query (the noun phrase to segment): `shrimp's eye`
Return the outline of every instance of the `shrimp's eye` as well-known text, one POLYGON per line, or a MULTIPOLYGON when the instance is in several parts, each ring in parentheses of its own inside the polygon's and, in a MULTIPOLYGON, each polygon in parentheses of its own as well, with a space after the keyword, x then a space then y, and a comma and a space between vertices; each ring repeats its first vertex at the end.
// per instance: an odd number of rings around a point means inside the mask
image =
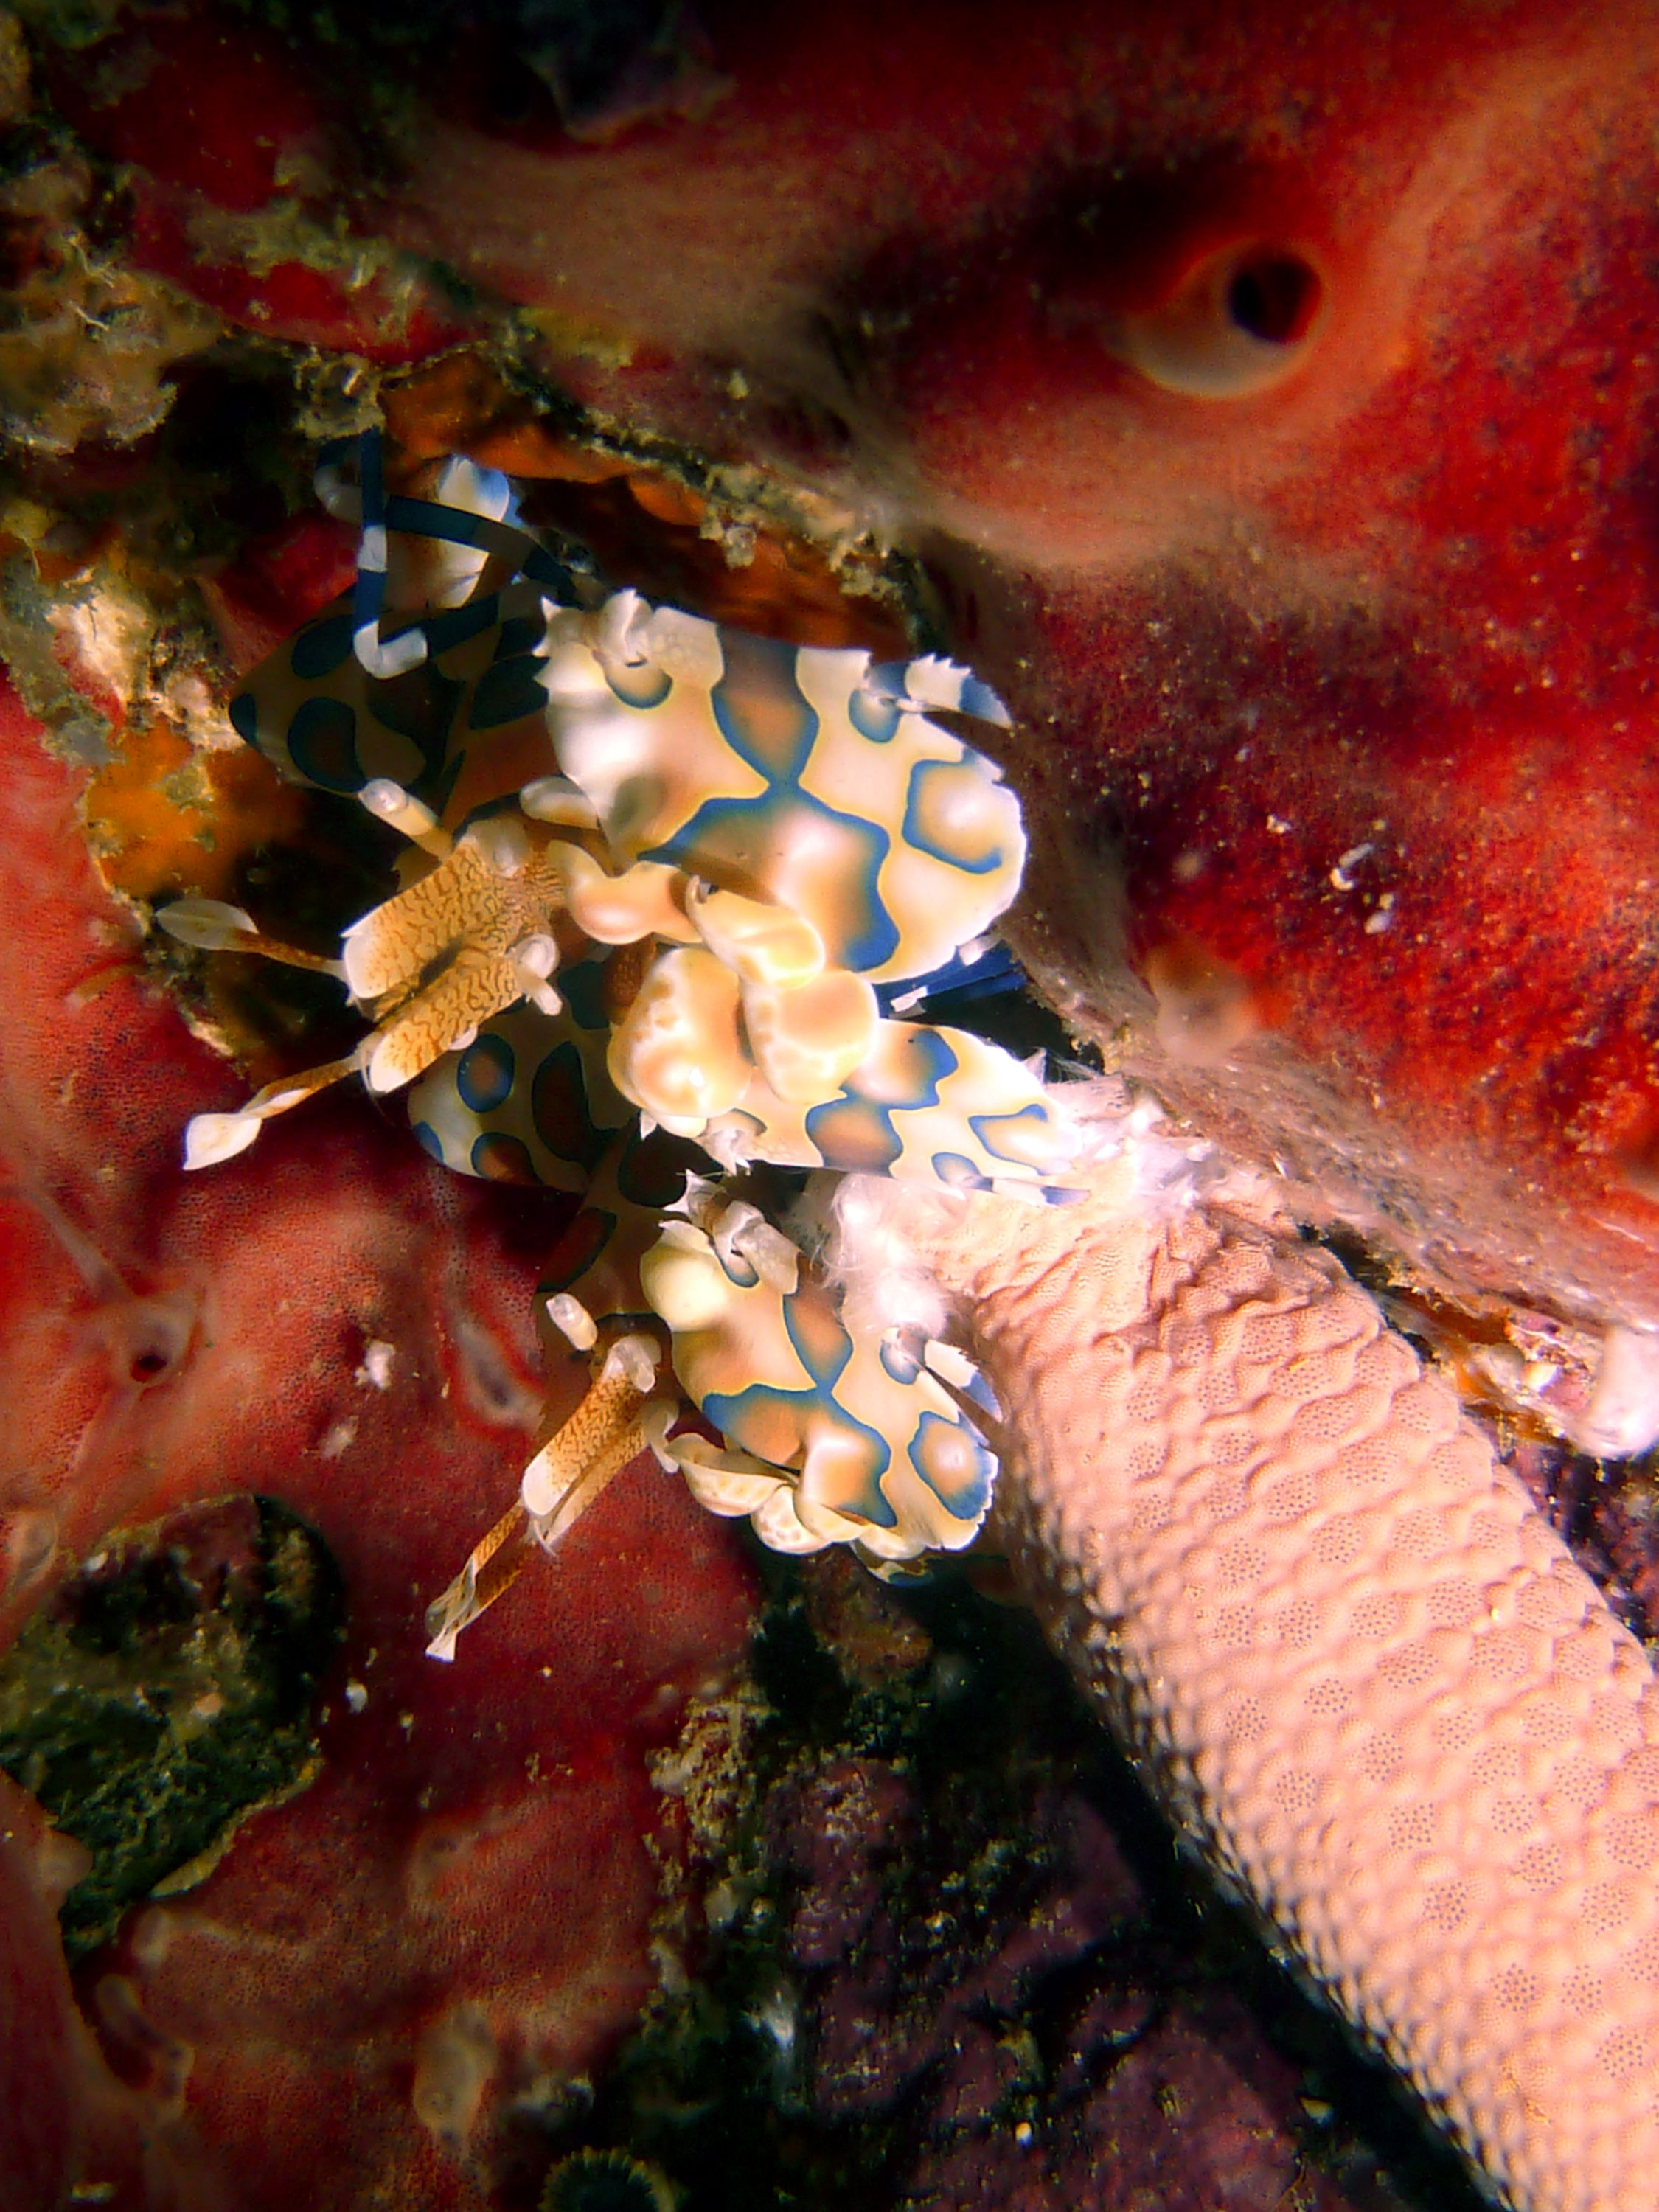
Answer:
POLYGON ((1301 363, 1318 331, 1325 297, 1325 284, 1310 256, 1300 248, 1269 242, 1236 243, 1207 255, 1188 271, 1168 296, 1152 307, 1130 310, 1121 316, 1115 349, 1153 385, 1189 397, 1219 399, 1242 397, 1272 387, 1301 363))

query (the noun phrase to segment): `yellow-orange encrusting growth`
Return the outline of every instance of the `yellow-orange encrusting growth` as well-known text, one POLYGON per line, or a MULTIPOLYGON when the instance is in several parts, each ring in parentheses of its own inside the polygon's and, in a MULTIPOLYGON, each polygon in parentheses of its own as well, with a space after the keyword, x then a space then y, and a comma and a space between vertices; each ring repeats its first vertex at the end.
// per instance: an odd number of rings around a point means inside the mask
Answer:
POLYGON ((1644 1654, 1438 1380, 1328 1255, 1297 1243, 1257 1193, 1160 1207, 1133 1203, 1122 1161, 1098 1171, 1085 1204, 1051 1212, 971 1197, 902 1199, 911 1246, 960 1301, 967 1342, 1001 1401, 1000 1510, 1053 1636, 1188 1843, 1273 1924, 1321 1988, 1407 2076, 1474 2160, 1521 2212, 1651 2212, 1659 2197, 1659 1689, 1644 1654))

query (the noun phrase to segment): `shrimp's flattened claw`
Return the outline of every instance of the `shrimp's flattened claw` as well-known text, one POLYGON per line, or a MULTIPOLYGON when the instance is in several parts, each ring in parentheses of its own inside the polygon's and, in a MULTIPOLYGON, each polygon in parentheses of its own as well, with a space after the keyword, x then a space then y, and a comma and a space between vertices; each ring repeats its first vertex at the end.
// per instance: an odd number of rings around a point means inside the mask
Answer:
POLYGON ((586 936, 601 944, 620 946, 656 936, 672 943, 693 943, 696 931, 678 903, 678 894, 684 880, 680 871, 653 861, 638 862, 617 874, 608 873, 592 856, 575 845, 560 847, 563 896, 574 920, 586 936))
POLYGON ((665 1449, 700 1505, 723 1518, 748 1517, 762 1508, 778 1489, 789 1487, 787 1477, 776 1468, 742 1451, 719 1446, 695 1432, 667 1439, 665 1449))
POLYGON ((521 1504, 516 1502, 476 1546, 456 1577, 426 1609, 425 1624, 430 1640, 426 1649, 428 1656, 453 1662, 459 1636, 511 1586, 529 1560, 532 1529, 521 1504))
POLYGON ((348 1056, 264 1086, 238 1111, 231 1114, 211 1113, 194 1115, 186 1126, 184 1167, 190 1171, 221 1164, 246 1150, 256 1139, 265 1121, 297 1105, 321 1090, 360 1071, 363 1059, 361 1048, 348 1056))
POLYGON ((793 991, 820 975, 827 957, 820 933, 806 917, 775 904, 746 898, 731 890, 708 890, 693 879, 685 898, 686 913, 707 947, 747 986, 762 986, 793 991))
MULTIPOLYGON (((696 1500, 708 1510, 725 1518, 746 1517, 769 1550, 802 1556, 826 1549, 837 1537, 828 1527, 808 1527, 799 1512, 798 1478, 738 1449, 714 1446, 706 1438, 694 1433, 669 1439, 665 1449, 696 1500)), ((850 1538, 858 1533, 849 1523, 844 1534, 850 1538)))
POLYGON ((617 1089, 659 1122, 678 1133, 696 1137, 711 1116, 729 1109, 743 1095, 752 1078, 752 1064, 739 1029, 740 993, 737 978, 706 947, 693 945, 665 951, 652 965, 639 992, 614 1030, 609 1053, 610 1073, 617 1089))
POLYGON ((741 994, 744 1027, 759 1076, 780 1097, 794 1103, 815 1105, 834 1097, 842 1085, 866 1059, 877 1040, 880 1018, 875 991, 866 979, 843 969, 829 969, 791 988, 763 982, 745 984, 741 994))
MULTIPOLYGON (((584 625, 566 623, 549 656, 548 692, 560 768, 588 796, 610 848, 624 865, 643 859, 670 863, 753 906, 771 906, 801 918, 817 937, 826 964, 848 968, 878 983, 932 973, 983 933, 1014 897, 1027 849, 1017 799, 991 763, 920 711, 926 699, 976 712, 995 707, 994 696, 950 665, 920 662, 873 672, 865 652, 792 647, 661 611, 645 615, 631 595, 620 595, 584 625)), ((704 937, 724 957, 738 947, 704 937)))

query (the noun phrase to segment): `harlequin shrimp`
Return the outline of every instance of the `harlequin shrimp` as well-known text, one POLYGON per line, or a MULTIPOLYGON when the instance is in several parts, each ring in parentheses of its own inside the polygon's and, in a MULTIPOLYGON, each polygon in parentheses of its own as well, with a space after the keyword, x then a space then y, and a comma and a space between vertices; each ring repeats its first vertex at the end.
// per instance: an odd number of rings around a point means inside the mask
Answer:
POLYGON ((256 667, 229 707, 236 730, 291 781, 354 797, 407 839, 398 891, 346 929, 337 959, 322 961, 266 938, 241 909, 191 897, 157 917, 175 939, 325 968, 371 1024, 355 1051, 190 1123, 185 1164, 203 1170, 249 1147, 267 1120, 353 1074, 378 1094, 404 1089, 419 1141, 456 1171, 580 1193, 586 1202, 551 1257, 540 1296, 549 1346, 586 1353, 592 1380, 579 1407, 539 1438, 513 1509, 482 1540, 428 1619, 438 1656, 524 1565, 526 1536, 550 1547, 620 1468, 647 1446, 716 1514, 747 1516, 766 1545, 795 1553, 847 1542, 878 1573, 970 1544, 986 1516, 997 1472, 977 1372, 948 1342, 938 1294, 896 1272, 874 1298, 825 1272, 826 1176, 870 1176, 1060 1202, 1068 1126, 1035 1070, 972 1033, 902 1016, 996 965, 982 940, 1017 892, 1026 849, 1018 804, 994 765, 933 717, 939 710, 1006 725, 1001 702, 968 672, 936 657, 877 664, 864 651, 792 647, 602 587, 577 545, 546 544, 521 526, 508 480, 460 459, 443 464, 426 498, 387 494, 377 436, 325 456, 319 492, 362 531, 356 587, 256 667), (689 1404, 720 1437, 676 1428, 689 1404))
MULTIPOLYGON (((190 1125, 186 1164, 203 1169, 252 1145, 266 1121, 345 1075, 407 1097, 420 1141, 461 1173, 546 1183, 582 1197, 540 1286, 544 1346, 588 1358, 586 1395, 538 1435, 517 1498, 428 1611, 436 1656, 643 1450, 783 1553, 844 1544, 886 1576, 970 1545, 1006 1480, 999 1529, 1057 1643, 1178 1826, 1364 2034, 1385 2048, 1507 2202, 1557 2212, 1650 2204, 1659 2126, 1659 1893, 1633 1875, 1659 1853, 1659 1695, 1648 1660, 1456 1402, 1330 1254, 1303 1240, 1273 1185, 1157 1133, 1151 1103, 1070 1101, 998 1046, 926 1017, 935 996, 979 975, 980 941, 1013 898, 1025 854, 1018 807, 994 767, 933 716, 1003 717, 994 696, 951 664, 781 645, 602 587, 575 547, 543 544, 521 526, 507 481, 452 460, 420 499, 386 495, 374 441, 325 465, 323 495, 362 528, 356 588, 255 669, 230 708, 236 726, 289 777, 355 797, 405 837, 399 884, 325 960, 369 1024, 353 1053, 190 1125)), ((186 941, 301 959, 234 908, 185 899, 159 918, 186 941)))

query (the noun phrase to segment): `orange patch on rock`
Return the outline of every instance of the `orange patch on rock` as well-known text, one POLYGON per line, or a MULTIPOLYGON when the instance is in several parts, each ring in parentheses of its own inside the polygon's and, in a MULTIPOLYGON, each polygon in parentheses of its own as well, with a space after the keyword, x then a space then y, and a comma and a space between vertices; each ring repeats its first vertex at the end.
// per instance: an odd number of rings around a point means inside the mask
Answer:
POLYGON ((202 754, 166 724, 125 731, 118 758, 94 775, 85 796, 84 816, 100 872, 112 890, 150 902, 186 893, 229 899, 241 861, 258 845, 297 836, 304 811, 303 793, 282 783, 266 763, 249 749, 202 754))

